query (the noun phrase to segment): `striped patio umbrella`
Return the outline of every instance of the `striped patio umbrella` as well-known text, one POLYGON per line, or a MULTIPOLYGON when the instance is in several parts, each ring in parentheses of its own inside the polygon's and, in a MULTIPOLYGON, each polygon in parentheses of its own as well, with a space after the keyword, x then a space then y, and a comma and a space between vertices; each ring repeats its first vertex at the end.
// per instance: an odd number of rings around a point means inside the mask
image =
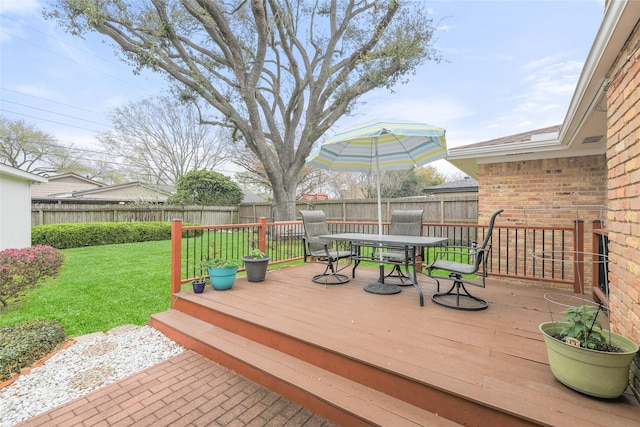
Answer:
POLYGON ((382 217, 380 187, 380 172, 388 170, 404 170, 424 165, 433 161, 446 158, 446 152, 445 129, 418 122, 391 120, 374 120, 354 125, 339 133, 311 152, 306 160, 309 165, 331 170, 357 172, 367 172, 372 171, 376 177, 379 234, 382 234, 382 217))

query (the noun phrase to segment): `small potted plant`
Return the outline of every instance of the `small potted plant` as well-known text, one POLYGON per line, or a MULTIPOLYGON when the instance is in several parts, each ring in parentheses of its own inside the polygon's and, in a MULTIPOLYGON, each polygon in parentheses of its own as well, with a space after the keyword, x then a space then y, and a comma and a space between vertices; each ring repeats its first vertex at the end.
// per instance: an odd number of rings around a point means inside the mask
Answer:
POLYGON ((227 259, 213 258, 202 261, 202 268, 207 268, 212 287, 216 290, 225 290, 229 289, 233 286, 238 267, 241 263, 237 260, 233 259, 227 259))
POLYGON ((193 290, 196 293, 202 293, 204 290, 205 285, 205 281, 198 276, 196 276, 192 282, 193 290))
POLYGON ((596 308, 589 304, 569 307, 562 312, 565 317, 559 321, 542 323, 539 328, 543 335, 546 344, 550 367, 554 376, 562 383, 573 389, 592 396, 603 398, 617 398, 626 390, 629 380, 630 365, 634 356, 638 351, 638 344, 618 334, 603 329, 598 319, 598 314, 603 312, 603 307, 596 308))
POLYGON ((265 280, 267 270, 270 257, 263 252, 258 249, 254 249, 250 254, 242 258, 244 263, 247 276, 247 280, 250 282, 257 282, 265 280))

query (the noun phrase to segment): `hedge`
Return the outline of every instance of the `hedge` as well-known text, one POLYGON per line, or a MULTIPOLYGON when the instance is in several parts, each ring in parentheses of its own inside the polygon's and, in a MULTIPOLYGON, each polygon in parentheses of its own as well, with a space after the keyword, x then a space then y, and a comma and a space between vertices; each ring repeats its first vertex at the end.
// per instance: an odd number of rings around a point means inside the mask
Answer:
POLYGON ((171 240, 171 222, 96 222, 94 223, 55 224, 41 225, 32 227, 32 245, 48 245, 60 249, 79 247, 163 240, 171 240))

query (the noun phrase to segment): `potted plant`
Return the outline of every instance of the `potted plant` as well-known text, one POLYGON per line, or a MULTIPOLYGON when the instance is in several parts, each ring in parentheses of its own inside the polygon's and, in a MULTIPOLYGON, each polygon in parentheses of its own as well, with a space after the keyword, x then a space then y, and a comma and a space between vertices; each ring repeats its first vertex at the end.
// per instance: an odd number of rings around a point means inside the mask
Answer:
POLYGON ((212 287, 216 290, 226 290, 231 288, 234 283, 237 270, 240 263, 238 260, 228 259, 213 258, 202 261, 202 267, 207 269, 212 287))
POLYGON ((562 383, 573 389, 592 396, 603 398, 617 398, 627 389, 631 361, 638 350, 638 344, 618 334, 603 329, 597 318, 602 309, 588 305, 566 308, 562 313, 565 317, 559 321, 542 323, 539 328, 543 335, 546 344, 550 367, 554 376, 562 383))
POLYGON ((257 282, 265 280, 267 270, 270 257, 263 252, 258 249, 254 249, 250 254, 242 258, 244 263, 247 275, 247 280, 250 282, 257 282))
POLYGON ((197 275, 192 282, 193 289, 195 293, 202 293, 204 290, 205 285, 205 281, 199 277, 197 275))

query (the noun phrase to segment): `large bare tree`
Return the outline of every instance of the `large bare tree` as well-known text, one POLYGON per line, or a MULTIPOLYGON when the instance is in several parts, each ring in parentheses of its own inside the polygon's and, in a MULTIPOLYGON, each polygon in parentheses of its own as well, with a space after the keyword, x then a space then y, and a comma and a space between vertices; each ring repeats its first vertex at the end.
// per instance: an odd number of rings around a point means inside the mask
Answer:
POLYGON ((169 97, 154 97, 131 103, 124 107, 113 110, 110 115, 114 129, 100 134, 98 138, 106 152, 122 159, 122 168, 130 178, 153 184, 175 185, 178 179, 190 171, 202 169, 212 170, 224 163, 227 156, 226 143, 219 128, 200 124, 198 111, 193 104, 183 104, 169 97))
POLYGON ((242 140, 260 160, 271 183, 277 208, 275 219, 292 219, 295 213, 291 201, 295 199, 297 178, 314 143, 344 115, 351 112, 360 96, 376 88, 393 86, 402 81, 426 60, 441 60, 431 43, 435 28, 423 2, 391 0, 133 0, 108 1, 98 0, 57 0, 56 10, 47 13, 72 33, 80 35, 88 31, 98 31, 115 41, 125 59, 139 69, 145 67, 164 72, 179 85, 185 99, 203 100, 220 114, 203 118, 204 122, 230 127, 238 140, 242 140))
POLYGON ((72 154, 72 147, 61 146, 52 135, 38 129, 35 125, 29 124, 22 120, 11 120, 0 115, 0 163, 29 172, 42 175, 68 171, 79 165, 78 157, 72 154))
MULTIPOLYGON (((231 155, 230 160, 237 165, 242 167, 244 170, 235 174, 235 179, 247 188, 263 196, 272 201, 274 192, 270 181, 263 165, 254 153, 245 147, 237 147, 231 151, 231 155)), ((299 199, 305 194, 313 193, 322 188, 334 173, 330 171, 305 165, 299 173, 296 188, 295 200, 299 199)))

